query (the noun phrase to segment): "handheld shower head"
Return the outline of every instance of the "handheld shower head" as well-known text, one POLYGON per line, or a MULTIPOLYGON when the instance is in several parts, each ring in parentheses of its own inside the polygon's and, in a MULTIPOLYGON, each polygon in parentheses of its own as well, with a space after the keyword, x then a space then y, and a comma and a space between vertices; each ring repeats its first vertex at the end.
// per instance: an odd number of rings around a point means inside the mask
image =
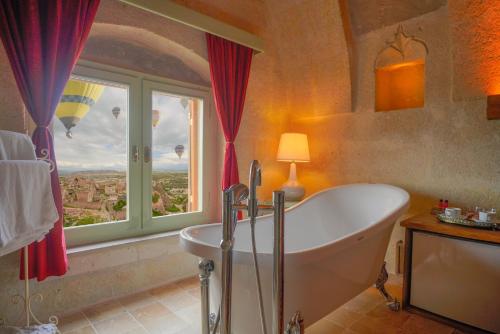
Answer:
POLYGON ((261 172, 262 171, 261 166, 258 160, 253 160, 250 167, 249 180, 249 187, 248 208, 249 216, 253 218, 257 216, 258 212, 257 193, 257 186, 261 186, 262 179, 261 172))

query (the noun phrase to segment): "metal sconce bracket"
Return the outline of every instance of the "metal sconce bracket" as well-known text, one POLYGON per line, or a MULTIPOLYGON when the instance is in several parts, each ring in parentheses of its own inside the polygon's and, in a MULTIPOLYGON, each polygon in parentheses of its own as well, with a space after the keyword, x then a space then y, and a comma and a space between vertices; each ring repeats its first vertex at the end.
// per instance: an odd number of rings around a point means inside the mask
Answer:
POLYGON ((490 120, 495 120, 500 119, 500 94, 496 94, 498 95, 491 95, 487 97, 487 119, 490 120))

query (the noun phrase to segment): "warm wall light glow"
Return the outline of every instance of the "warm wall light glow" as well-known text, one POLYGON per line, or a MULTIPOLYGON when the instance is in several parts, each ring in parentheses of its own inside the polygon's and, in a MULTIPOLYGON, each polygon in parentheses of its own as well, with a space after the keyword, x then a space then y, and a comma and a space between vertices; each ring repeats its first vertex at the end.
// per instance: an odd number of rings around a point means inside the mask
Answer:
POLYGON ((410 108, 424 107, 425 71, 425 66, 422 60, 381 67, 376 69, 376 111, 385 111, 410 108))
POLYGON ((299 133, 285 133, 281 135, 277 156, 278 161, 308 162, 310 161, 310 157, 309 152, 307 135, 299 133))

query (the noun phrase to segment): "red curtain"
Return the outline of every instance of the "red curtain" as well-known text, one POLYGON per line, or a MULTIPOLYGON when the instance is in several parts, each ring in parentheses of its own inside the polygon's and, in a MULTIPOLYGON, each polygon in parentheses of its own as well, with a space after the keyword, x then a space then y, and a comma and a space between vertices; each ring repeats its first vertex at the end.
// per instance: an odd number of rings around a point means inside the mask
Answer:
POLYGON ((238 167, 234 141, 236 139, 242 116, 252 58, 253 50, 249 48, 207 33, 206 35, 212 86, 218 118, 226 140, 225 151, 223 176, 222 181, 222 190, 234 184, 239 182, 238 167))
MULTIPOLYGON (((42 150, 48 150, 50 159, 55 160, 52 135, 48 129, 64 89, 89 33, 99 4, 99 0, 21 0, 0 0, 0 35, 11 65, 18 87, 26 107, 37 126, 32 137, 38 157, 42 150)), ((44 240, 37 242, 29 246, 29 278, 36 278, 40 281, 49 276, 60 276, 67 272, 67 262, 65 242, 62 226, 63 219, 61 194, 57 169, 51 174, 53 194, 60 218, 44 240)), ((21 264, 21 278, 25 277, 21 264)))

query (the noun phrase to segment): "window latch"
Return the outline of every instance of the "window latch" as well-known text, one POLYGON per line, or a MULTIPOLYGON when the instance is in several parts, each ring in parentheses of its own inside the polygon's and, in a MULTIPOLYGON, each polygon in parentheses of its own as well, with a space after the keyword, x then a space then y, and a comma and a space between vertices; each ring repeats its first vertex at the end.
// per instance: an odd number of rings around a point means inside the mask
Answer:
POLYGON ((149 146, 145 146, 144 149, 144 161, 145 163, 149 163, 151 160, 151 148, 149 146))
POLYGON ((133 145, 132 150, 132 159, 135 163, 136 162, 139 160, 139 150, 137 146, 135 145, 133 145))

